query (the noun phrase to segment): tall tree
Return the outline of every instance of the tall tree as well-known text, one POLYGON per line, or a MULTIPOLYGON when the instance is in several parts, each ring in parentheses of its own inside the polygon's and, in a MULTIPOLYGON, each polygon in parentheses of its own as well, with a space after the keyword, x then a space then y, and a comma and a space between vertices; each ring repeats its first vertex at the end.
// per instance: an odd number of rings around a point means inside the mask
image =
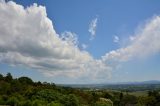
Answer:
POLYGON ((7 73, 6 78, 5 76, 5 81, 10 82, 11 82, 13 78, 12 77, 11 73, 7 73))
POLYGON ((0 74, 0 80, 3 80, 3 76, 4 75, 0 74))

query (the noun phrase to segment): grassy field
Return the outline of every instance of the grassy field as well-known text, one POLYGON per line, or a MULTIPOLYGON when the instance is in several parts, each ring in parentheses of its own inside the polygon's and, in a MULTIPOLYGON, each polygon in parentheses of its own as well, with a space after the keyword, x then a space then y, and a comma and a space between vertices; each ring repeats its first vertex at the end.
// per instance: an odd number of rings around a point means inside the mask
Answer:
POLYGON ((147 94, 148 96, 147 91, 137 91, 133 92, 129 92, 128 94, 136 96, 136 97, 141 96, 147 96, 147 94))

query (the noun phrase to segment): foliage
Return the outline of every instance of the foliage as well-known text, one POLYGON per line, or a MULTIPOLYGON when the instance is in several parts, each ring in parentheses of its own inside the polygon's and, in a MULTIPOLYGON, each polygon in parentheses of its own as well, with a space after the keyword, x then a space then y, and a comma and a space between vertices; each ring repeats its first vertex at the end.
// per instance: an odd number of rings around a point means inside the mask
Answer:
POLYGON ((10 97, 7 101, 6 105, 7 104, 13 106, 18 105, 19 102, 17 98, 15 97, 10 97))
POLYGON ((111 106, 113 101, 114 106, 123 106, 127 105, 142 106, 160 106, 160 95, 159 90, 149 90, 148 93, 143 92, 146 95, 138 95, 140 96, 135 95, 133 91, 127 90, 119 91, 109 90, 102 90, 82 89, 66 87, 61 86, 57 86, 53 83, 42 82, 38 81, 39 82, 34 82, 29 78, 24 76, 17 79, 14 79, 10 73, 9 73, 5 76, 4 77, 1 73, 0 76, 0 105, 22 106, 111 106), (108 102, 104 100, 112 101, 111 102, 111 104, 108 102))

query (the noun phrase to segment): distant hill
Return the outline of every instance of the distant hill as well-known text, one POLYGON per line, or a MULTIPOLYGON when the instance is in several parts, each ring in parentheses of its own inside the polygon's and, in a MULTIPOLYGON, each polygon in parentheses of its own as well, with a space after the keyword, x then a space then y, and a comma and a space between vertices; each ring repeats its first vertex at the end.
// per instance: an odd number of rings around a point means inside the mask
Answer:
POLYGON ((160 89, 160 81, 156 80, 148 80, 150 81, 135 82, 120 82, 112 83, 108 83, 104 84, 106 83, 100 84, 71 84, 61 85, 64 86, 75 88, 82 88, 97 89, 104 89, 117 90, 121 90, 136 91, 140 91, 149 90, 153 90, 160 89))
POLYGON ((131 82, 123 82, 111 83, 109 84, 160 84, 160 81, 156 80, 149 80, 147 81, 141 81, 137 82, 139 81, 131 82))

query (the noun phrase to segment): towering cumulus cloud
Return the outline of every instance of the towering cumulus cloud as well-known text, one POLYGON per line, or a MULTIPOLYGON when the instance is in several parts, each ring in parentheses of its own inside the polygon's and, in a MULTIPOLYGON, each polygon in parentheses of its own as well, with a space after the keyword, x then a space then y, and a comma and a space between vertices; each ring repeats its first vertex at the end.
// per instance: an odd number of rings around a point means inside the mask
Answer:
POLYGON ((83 76, 83 78, 94 78, 92 79, 98 78, 99 73, 103 72, 105 77, 108 75, 108 71, 110 68, 104 64, 101 60, 95 60, 89 53, 85 51, 81 51, 76 45, 77 39, 74 38, 74 34, 69 32, 65 32, 61 38, 54 29, 52 22, 47 16, 46 12, 46 8, 42 6, 37 6, 37 4, 33 4, 32 6, 26 8, 11 1, 7 2, 3 1, 0 1, 0 24, 1 22, 0 29, 0 62, 3 63, 19 66, 19 65, 26 66, 30 68, 35 69, 43 73, 48 76, 61 75, 71 77, 75 77, 79 78, 83 76))

